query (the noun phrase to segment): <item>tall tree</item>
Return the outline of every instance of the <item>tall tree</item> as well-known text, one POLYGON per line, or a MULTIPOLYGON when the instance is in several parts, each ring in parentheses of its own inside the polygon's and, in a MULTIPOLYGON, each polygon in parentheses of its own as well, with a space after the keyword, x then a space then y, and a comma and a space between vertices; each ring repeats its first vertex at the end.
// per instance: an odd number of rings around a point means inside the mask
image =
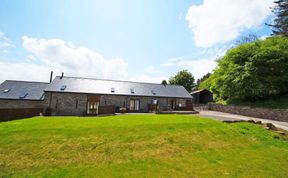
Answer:
POLYGON ((225 56, 221 58, 217 61, 218 65, 211 76, 201 84, 200 88, 207 87, 215 94, 216 98, 223 99, 233 99, 258 100, 267 98, 273 95, 280 95, 288 93, 288 38, 279 36, 275 36, 262 40, 238 46, 228 51, 225 56))
POLYGON ((195 80, 192 74, 193 73, 188 72, 188 70, 183 70, 179 72, 174 76, 170 77, 169 82, 169 84, 174 85, 180 85, 184 87, 188 92, 191 92, 193 87, 195 86, 195 80))
POLYGON ((240 39, 236 41, 236 45, 239 46, 237 45, 245 44, 257 41, 259 38, 256 34, 252 33, 249 33, 249 34, 240 38, 240 39))
POLYGON ((211 73, 208 73, 204 75, 204 76, 197 80, 196 85, 196 89, 195 87, 196 90, 200 88, 200 84, 206 80, 206 79, 210 77, 211 73))
POLYGON ((167 82, 168 81, 164 80, 160 83, 163 85, 167 85, 167 82))
POLYGON ((273 2, 277 4, 276 5, 274 9, 273 8, 273 12, 276 16, 275 20, 274 20, 273 24, 268 24, 268 25, 273 27, 273 34, 278 35, 284 36, 288 37, 288 0, 277 0, 273 2))

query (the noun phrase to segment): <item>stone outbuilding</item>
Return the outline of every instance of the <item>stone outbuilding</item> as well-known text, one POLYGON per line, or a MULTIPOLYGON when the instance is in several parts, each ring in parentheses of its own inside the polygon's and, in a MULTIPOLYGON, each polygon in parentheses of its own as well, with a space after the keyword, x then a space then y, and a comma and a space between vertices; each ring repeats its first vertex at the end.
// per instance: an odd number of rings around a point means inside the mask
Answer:
POLYGON ((57 76, 48 87, 44 90, 45 92, 44 109, 52 115, 88 115, 109 114, 119 112, 120 108, 126 108, 127 112, 149 112, 157 110, 193 110, 192 101, 192 97, 183 86, 157 84, 151 83, 145 83, 125 81, 84 78, 75 77, 57 76))

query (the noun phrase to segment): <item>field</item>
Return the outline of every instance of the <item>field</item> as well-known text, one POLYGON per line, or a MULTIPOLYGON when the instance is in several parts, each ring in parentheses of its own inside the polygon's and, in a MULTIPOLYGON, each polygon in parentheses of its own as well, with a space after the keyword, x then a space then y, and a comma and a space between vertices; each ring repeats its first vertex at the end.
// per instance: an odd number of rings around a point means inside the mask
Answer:
POLYGON ((195 116, 169 115, 124 115, 120 116, 98 117, 38 117, 21 120, 0 123, 0 177, 288 177, 288 141, 275 133, 263 129, 259 126, 247 123, 228 124, 195 116))

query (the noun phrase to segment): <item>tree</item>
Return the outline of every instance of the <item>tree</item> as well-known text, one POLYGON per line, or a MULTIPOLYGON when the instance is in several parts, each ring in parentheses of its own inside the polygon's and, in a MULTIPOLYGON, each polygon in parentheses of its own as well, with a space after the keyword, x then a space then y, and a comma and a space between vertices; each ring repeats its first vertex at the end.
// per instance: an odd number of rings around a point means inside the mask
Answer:
POLYGON ((279 35, 288 37, 288 0, 277 0, 273 2, 276 4, 275 9, 274 7, 273 12, 274 13, 276 17, 273 23, 274 24, 267 24, 272 27, 273 27, 273 34, 275 35, 279 35))
POLYGON ((206 80, 206 79, 210 77, 211 73, 208 73, 204 75, 204 76, 197 80, 196 85, 196 90, 200 88, 200 84, 206 80))
POLYGON ((220 58, 217 62, 217 68, 215 69, 213 74, 200 85, 201 88, 205 86, 215 94, 217 98, 224 99, 234 99, 255 100, 264 99, 272 95, 278 94, 279 95, 288 93, 288 38, 276 36, 268 38, 265 40, 260 40, 250 43, 241 45, 228 51, 224 57, 220 58))
POLYGON ((167 82, 168 81, 164 80, 160 83, 163 85, 167 85, 167 82))
POLYGON ((248 35, 242 37, 238 40, 236 41, 236 45, 246 44, 249 43, 257 41, 259 39, 257 35, 253 33, 249 33, 248 35))
POLYGON ((169 82, 169 84, 174 85, 180 85, 184 87, 188 92, 191 92, 193 87, 195 86, 194 81, 195 83, 195 80, 192 74, 193 73, 188 72, 188 70, 183 70, 179 72, 174 76, 170 77, 169 82))

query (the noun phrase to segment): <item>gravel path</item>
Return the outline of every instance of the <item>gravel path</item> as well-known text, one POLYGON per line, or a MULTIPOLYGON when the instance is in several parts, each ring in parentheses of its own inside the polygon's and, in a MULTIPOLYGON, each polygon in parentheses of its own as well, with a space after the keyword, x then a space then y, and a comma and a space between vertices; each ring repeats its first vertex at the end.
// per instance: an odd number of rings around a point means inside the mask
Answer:
POLYGON ((227 121, 232 120, 230 121, 241 120, 251 120, 251 119, 256 121, 260 121, 263 123, 271 123, 277 127, 282 129, 288 131, 288 123, 286 122, 277 121, 264 119, 251 117, 239 115, 226 113, 213 111, 199 111, 201 112, 197 115, 201 115, 199 116, 210 118, 222 121, 227 121))

